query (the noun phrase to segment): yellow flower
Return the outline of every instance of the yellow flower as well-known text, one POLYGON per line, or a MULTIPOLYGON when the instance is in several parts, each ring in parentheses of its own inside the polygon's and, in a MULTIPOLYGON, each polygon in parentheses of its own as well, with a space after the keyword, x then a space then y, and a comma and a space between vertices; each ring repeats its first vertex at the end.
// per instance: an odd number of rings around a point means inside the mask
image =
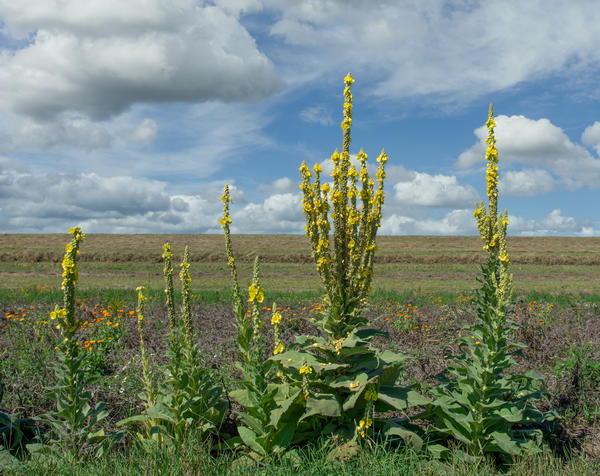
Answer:
POLYGON ((275 348, 273 351, 273 354, 276 355, 284 351, 284 345, 281 343, 279 343, 275 348))
POLYGON ((259 286, 258 287, 253 284, 251 284, 249 288, 249 297, 248 301, 254 301, 260 303, 262 303, 264 299, 264 293, 263 289, 259 286))
POLYGON ((219 220, 220 225, 221 223, 221 228, 225 228, 224 227, 232 222, 231 218, 229 216, 225 216, 219 220))
POLYGON ((277 312, 272 316, 271 320, 271 324, 274 325, 278 325, 281 323, 281 319, 282 317, 280 313, 278 312, 277 312))
POLYGON ((58 310, 51 312, 50 315, 51 319, 53 320, 57 318, 64 318, 66 315, 66 310, 64 309, 58 309, 58 310))
POLYGON ((316 163, 313 168, 313 169, 315 173, 319 173, 323 171, 323 170, 322 166, 318 163, 316 163))
POLYGON ((378 398, 378 394, 374 387, 372 386, 371 386, 366 390, 365 395, 365 400, 370 401, 376 401, 378 398))
POLYGON ((369 418, 365 419, 367 420, 361 419, 359 423, 359 424, 360 425, 356 427, 357 432, 361 435, 360 436, 364 438, 366 434, 365 432, 372 424, 372 420, 369 418))
POLYGON ((299 369, 299 373, 302 374, 311 374, 312 372, 312 368, 309 366, 305 364, 299 369))
POLYGON ((363 427, 368 428, 372 425, 372 421, 371 418, 367 418, 366 420, 360 420, 360 423, 359 421, 360 426, 365 426, 363 427))
POLYGON ((350 71, 344 79, 344 82, 349 85, 350 85, 355 81, 351 76, 351 74, 350 71))

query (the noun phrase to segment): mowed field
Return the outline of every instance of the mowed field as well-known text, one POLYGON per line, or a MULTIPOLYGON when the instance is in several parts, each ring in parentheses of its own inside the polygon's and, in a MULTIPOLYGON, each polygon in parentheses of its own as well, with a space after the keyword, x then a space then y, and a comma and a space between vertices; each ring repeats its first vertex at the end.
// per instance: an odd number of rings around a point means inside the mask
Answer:
MULTIPOLYGON (((176 260, 181 260, 185 244, 190 245, 194 289, 217 290, 228 289, 230 285, 222 235, 134 235, 88 234, 81 247, 79 288, 84 289, 132 289, 140 285, 157 289, 163 286, 161 255, 163 242, 171 242, 176 260)), ((382 236, 377 238, 378 248, 375 267, 374 290, 399 292, 413 290, 435 293, 454 293, 467 292, 475 286, 479 263, 485 258, 480 237, 382 236)), ((600 238, 526 237, 509 237, 508 246, 514 277, 514 289, 517 294, 536 292, 556 294, 600 294, 600 238)), ((263 285, 272 292, 318 292, 319 283, 306 237, 299 235, 233 235, 232 240, 243 284, 250 281, 253 258, 260 255, 263 285)), ((44 234, 30 235, 0 234, 0 277, 4 288, 35 286, 55 287, 59 284, 60 264, 69 235, 64 234, 44 234)))

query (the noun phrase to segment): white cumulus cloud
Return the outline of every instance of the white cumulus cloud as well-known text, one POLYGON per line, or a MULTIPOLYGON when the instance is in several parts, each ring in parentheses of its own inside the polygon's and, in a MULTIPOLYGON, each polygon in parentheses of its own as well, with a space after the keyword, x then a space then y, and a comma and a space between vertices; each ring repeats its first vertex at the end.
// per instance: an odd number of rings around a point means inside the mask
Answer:
POLYGON ((0 108, 39 119, 52 118, 64 111, 76 110, 98 120, 124 112, 135 103, 177 101, 197 102, 210 100, 233 101, 256 101, 279 91, 282 86, 271 61, 257 49, 255 41, 235 17, 214 6, 200 6, 191 1, 167 2, 156 0, 138 0, 123 2, 112 0, 93 0, 82 2, 75 0, 41 0, 18 2, 1 0, 0 15, 8 32, 16 36, 31 36, 31 41, 23 47, 12 51, 4 50, 0 55, 0 92, 0 108))
POLYGON ((570 70, 584 71, 597 68, 600 57, 597 40, 600 35, 600 11, 595 0, 568 2, 557 0, 498 0, 493 2, 432 0, 413 2, 354 0, 308 0, 293 2, 285 0, 264 0, 266 5, 280 12, 280 18, 271 26, 270 33, 297 51, 291 56, 281 53, 278 59, 287 82, 297 84, 327 76, 339 70, 371 74, 376 83, 373 94, 383 99, 420 97, 430 101, 460 103, 494 91, 504 90, 529 80, 570 70))
POLYGON ((596 152, 600 155, 600 122, 596 121, 592 125, 587 127, 582 134, 581 141, 586 145, 595 148, 596 152))
POLYGON ((417 218, 395 214, 384 216, 379 234, 384 235, 472 235, 476 233, 476 227, 473 218, 473 213, 471 209, 457 209, 449 212, 440 218, 426 217, 417 218))
POLYGON ((468 185, 464 186, 459 184, 455 176, 435 175, 431 175, 424 173, 415 172, 411 181, 399 181, 393 186, 394 192, 394 198, 398 201, 405 204, 429 207, 460 208, 472 205, 477 200, 478 196, 474 188, 468 185))
POLYGON ((521 196, 533 196, 551 192, 554 190, 554 179, 546 170, 538 169, 525 169, 527 170, 515 171, 510 170, 503 173, 500 179, 499 190, 502 195, 521 196))
MULTIPOLYGON (((544 118, 537 120, 530 119, 520 115, 514 116, 499 115, 496 119, 497 125, 495 132, 500 162, 505 165, 519 165, 531 167, 552 173, 556 178, 555 182, 565 188, 573 190, 586 186, 593 188, 600 186, 600 159, 593 157, 587 149, 581 145, 572 142, 563 130, 544 118)), ((479 140, 470 148, 460 155, 455 165, 464 170, 477 164, 483 165, 486 147, 487 128, 483 125, 474 131, 479 140)), ((549 182, 547 174, 544 181, 549 182)))
POLYGON ((153 142, 156 136, 158 129, 158 125, 154 120, 149 118, 145 118, 138 124, 133 128, 128 129, 123 132, 122 137, 126 140, 132 142, 137 142, 147 144, 153 142))

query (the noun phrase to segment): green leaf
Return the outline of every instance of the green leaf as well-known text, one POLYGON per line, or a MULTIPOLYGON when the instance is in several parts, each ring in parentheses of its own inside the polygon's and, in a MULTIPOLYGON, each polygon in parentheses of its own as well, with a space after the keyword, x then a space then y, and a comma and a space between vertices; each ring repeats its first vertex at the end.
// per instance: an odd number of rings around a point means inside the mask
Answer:
POLYGON ((517 423, 522 421, 524 416, 523 411, 518 408, 514 406, 507 408, 502 408, 498 413, 500 417, 509 422, 513 423, 517 423))
POLYGON ((393 364, 400 364, 406 361, 406 356, 402 354, 386 350, 378 353, 377 356, 388 365, 393 364))
POLYGON ((281 419, 285 416, 292 406, 300 398, 304 398, 301 395, 301 390, 298 390, 288 398, 281 403, 277 408, 271 411, 271 425, 276 428, 277 428, 281 419))
POLYGON ((418 393, 408 387, 400 387, 381 385, 378 392, 378 400, 375 402, 377 411, 395 410, 403 410, 415 406, 425 405, 432 402, 430 400, 418 393))
POLYGON ((252 416, 247 413, 239 414, 240 419, 250 428, 251 428, 256 435, 262 435, 266 430, 265 425, 258 419, 252 416))
POLYGON ((518 445, 513 441, 507 433, 493 432, 492 431, 491 435, 497 445, 505 452, 512 455, 516 456, 521 454, 522 452, 518 445))
POLYGON ((401 438, 404 442, 408 444, 416 451, 421 451, 423 445, 423 441, 421 437, 415 432, 404 427, 396 423, 386 423, 382 431, 383 434, 388 437, 393 436, 397 436, 401 438))
POLYGON ((158 405, 146 408, 146 414, 151 418, 155 419, 159 419, 167 421, 170 423, 176 423, 171 413, 173 412, 162 404, 158 404, 158 405))
POLYGON ((375 336, 389 337, 389 333, 373 328, 368 328, 364 329, 360 329, 355 332, 354 335, 357 339, 362 340, 366 340, 370 339, 375 336))
POLYGON ((22 463, 8 451, 3 448, 0 448, 0 471, 2 472, 6 470, 16 470, 22 463))
POLYGON ((337 388, 344 387, 354 392, 360 391, 360 389, 366 385, 368 379, 368 375, 363 372, 356 375, 343 375, 338 379, 332 382, 327 382, 327 385, 333 388, 337 388))
POLYGON ((291 442, 295 432, 296 426, 296 422, 290 422, 278 430, 273 441, 273 445, 272 449, 276 452, 282 452, 288 447, 291 442))
POLYGON ((326 363, 320 358, 309 352, 292 350, 288 350, 270 358, 271 361, 280 362, 286 368, 290 367, 298 369, 305 363, 310 366, 316 368, 320 362, 326 363))
POLYGON ((238 429, 239 435, 243 442, 249 447, 261 456, 266 456, 266 452, 264 448, 256 441, 257 435, 253 431, 248 428, 243 426, 239 426, 238 429))
POLYGON ((306 404, 306 411, 299 421, 301 421, 313 415, 316 415, 332 417, 337 417, 341 416, 341 407, 334 395, 324 394, 326 395, 316 395, 318 396, 309 395, 306 404))
POLYGON ((242 406, 247 409, 255 406, 255 403, 251 400, 249 392, 247 389, 241 389, 235 390, 230 392, 229 395, 242 406))
POLYGON ((120 420, 116 422, 116 426, 119 427, 131 424, 132 423, 139 423, 148 421, 149 417, 146 415, 135 415, 130 417, 120 420))

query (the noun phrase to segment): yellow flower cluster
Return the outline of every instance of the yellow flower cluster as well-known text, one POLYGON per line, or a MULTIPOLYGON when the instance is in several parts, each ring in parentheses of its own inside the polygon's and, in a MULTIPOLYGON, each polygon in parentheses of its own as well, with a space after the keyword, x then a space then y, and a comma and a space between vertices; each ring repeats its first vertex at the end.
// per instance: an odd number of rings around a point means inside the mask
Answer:
POLYGON ((365 400, 370 401, 376 401, 378 398, 378 393, 376 389, 373 385, 370 385, 365 392, 365 397, 364 395, 365 400))
POLYGON ((249 293, 249 297, 248 302, 253 302, 262 303, 264 299, 264 290, 259 286, 254 285, 256 284, 251 284, 249 287, 248 291, 249 293))
POLYGON ((143 313, 143 308, 142 303, 146 301, 147 297, 144 295, 145 291, 146 290, 144 286, 139 286, 135 289, 138 294, 138 306, 136 310, 138 321, 143 321, 144 318, 143 313))
POLYGON ((173 271, 172 262, 172 255, 170 243, 168 242, 162 245, 163 251, 162 257, 164 261, 163 273, 165 281, 165 287, 164 291, 166 296, 167 311, 173 346, 175 341, 175 334, 177 325, 176 320, 174 301, 173 271))
POLYGON ((346 339, 343 337, 333 341, 332 344, 338 356, 339 354, 340 356, 342 347, 346 339))
POLYGON ((274 329, 274 340, 275 346, 273 352, 274 356, 284 351, 285 348, 283 344, 280 340, 279 329, 282 319, 281 313, 276 310, 276 306, 274 302, 273 307, 273 314, 271 320, 271 324, 274 329))
POLYGON ((61 289, 64 290, 69 286, 75 287, 78 280, 78 270, 76 264, 76 260, 79 253, 79 244, 86 236, 79 227, 74 228, 70 228, 68 233, 72 235, 72 241, 66 245, 65 248, 66 253, 62 261, 62 275, 63 279, 61 289))
POLYGON ((168 275, 172 275, 173 271, 172 267, 171 266, 171 262, 172 256, 171 247, 169 243, 166 243, 162 245, 163 252, 161 256, 165 261, 165 265, 163 271, 164 276, 168 275))
POLYGON ((271 320, 271 324, 274 325, 279 325, 281 322, 282 317, 280 313, 279 312, 275 312, 272 317, 271 320))
POLYGON ((367 429, 372 425, 372 419, 370 418, 366 418, 359 421, 359 425, 356 428, 357 433, 363 438, 365 438, 367 429))
POLYGON ((189 284, 191 283, 191 279, 190 266, 189 262, 183 261, 180 265, 180 271, 179 276, 181 281, 185 284, 189 284))
POLYGON ((313 371, 311 367, 305 364, 300 367, 299 372, 302 376, 304 374, 308 375, 312 373, 313 371))
POLYGON ((66 317, 66 310, 64 309, 56 309, 56 310, 51 312, 50 314, 50 318, 53 320, 62 318, 66 317))

